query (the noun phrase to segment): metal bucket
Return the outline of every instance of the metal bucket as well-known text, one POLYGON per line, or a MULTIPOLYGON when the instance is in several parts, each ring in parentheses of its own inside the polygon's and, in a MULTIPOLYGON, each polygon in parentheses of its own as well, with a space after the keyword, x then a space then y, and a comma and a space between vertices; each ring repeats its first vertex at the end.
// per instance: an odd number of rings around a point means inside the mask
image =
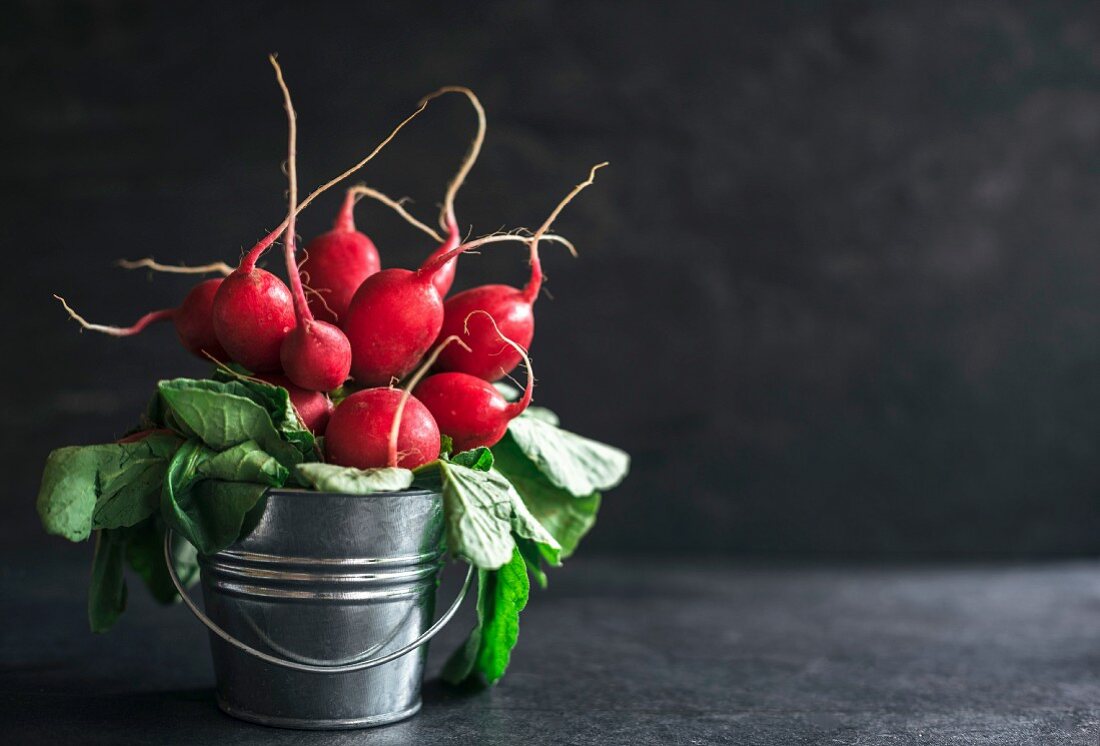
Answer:
POLYGON ((205 615, 185 593, 169 560, 169 571, 186 604, 209 629, 220 708, 229 715, 265 725, 310 729, 361 728, 393 722, 414 715, 421 707, 420 693, 427 642, 455 614, 469 587, 471 572, 450 609, 432 625, 438 575, 443 559, 443 506, 438 491, 417 490, 361 496, 293 490, 272 490, 255 528, 227 550, 200 559, 205 615))

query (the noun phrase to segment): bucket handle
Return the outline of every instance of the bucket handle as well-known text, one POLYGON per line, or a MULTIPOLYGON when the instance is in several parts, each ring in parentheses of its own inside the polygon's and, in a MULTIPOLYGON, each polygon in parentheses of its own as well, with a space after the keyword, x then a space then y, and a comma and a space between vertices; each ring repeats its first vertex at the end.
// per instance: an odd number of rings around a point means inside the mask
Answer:
POLYGON ((309 673, 324 673, 331 674, 355 672, 379 666, 397 659, 413 651, 433 638, 455 615, 466 595, 470 586, 474 567, 470 566, 457 598, 442 616, 427 630, 410 643, 399 649, 383 656, 349 664, 331 665, 302 663, 277 657, 256 649, 229 634, 201 611, 190 597, 178 576, 172 556, 171 543, 173 532, 169 529, 165 532, 164 554, 168 573, 173 584, 184 602, 197 619, 212 632, 228 643, 249 654, 272 665, 309 673))

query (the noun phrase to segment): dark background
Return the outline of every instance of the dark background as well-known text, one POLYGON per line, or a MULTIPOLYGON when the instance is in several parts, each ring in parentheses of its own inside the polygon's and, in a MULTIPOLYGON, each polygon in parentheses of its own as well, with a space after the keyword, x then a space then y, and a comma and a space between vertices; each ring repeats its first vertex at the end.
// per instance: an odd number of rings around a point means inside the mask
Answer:
MULTIPOLYGON (((543 250, 549 291, 538 304, 537 401, 558 411, 569 428, 623 446, 635 456, 632 476, 608 497, 588 551, 855 557, 1057 555, 1100 552, 1100 8, 1090 3, 463 3, 155 4, 104 2, 6 3, 0 33, 4 276, 3 501, 0 540, 21 551, 59 552, 64 542, 43 536, 32 508, 41 466, 51 447, 113 439, 131 425, 158 378, 206 373, 164 327, 125 341, 79 332, 49 295, 58 291, 94 320, 119 324, 183 298, 190 280, 114 269, 116 258, 146 256, 192 263, 234 259, 284 215, 285 120, 266 54, 278 51, 299 110, 301 184, 310 188, 359 159, 427 92, 447 83, 471 85, 489 110, 489 140, 458 201, 459 219, 479 231, 535 224, 600 159, 613 163, 557 224, 582 250, 577 261, 550 244, 543 250)), ((416 199, 413 210, 428 223, 473 130, 473 116, 460 96, 436 102, 360 175, 375 187, 416 199)), ((363 205, 357 215, 390 266, 415 264, 433 247, 382 208, 363 205)), ((525 279, 523 249, 500 244, 460 263, 459 286, 525 279)), ((333 191, 306 212, 299 226, 306 238, 327 228, 340 197, 333 191)))

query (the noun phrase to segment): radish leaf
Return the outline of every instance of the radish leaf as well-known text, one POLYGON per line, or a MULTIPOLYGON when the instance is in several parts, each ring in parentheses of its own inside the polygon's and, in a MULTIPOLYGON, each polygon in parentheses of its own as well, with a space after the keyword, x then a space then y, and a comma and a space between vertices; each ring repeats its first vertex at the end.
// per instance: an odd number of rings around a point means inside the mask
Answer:
POLYGON ((479 570, 478 579, 477 623, 465 642, 446 662, 442 674, 444 680, 454 685, 469 681, 478 681, 491 685, 500 680, 509 665, 511 652, 517 642, 519 630, 519 615, 528 601, 530 587, 525 561, 518 549, 514 549, 510 560, 497 570, 479 570))
POLYGON ((586 497, 597 491, 608 489, 615 486, 624 479, 629 470, 630 457, 622 450, 581 436, 557 427, 539 416, 523 415, 510 422, 506 439, 511 438, 521 451, 552 484, 565 490, 577 497, 586 497))
MULTIPOLYGON (((515 549, 512 532, 546 546, 546 551, 555 556, 560 547, 554 538, 535 520, 510 482, 497 471, 487 471, 443 460, 436 462, 441 473, 442 491, 446 515, 448 548, 452 553, 465 558, 480 569, 496 569, 509 561, 515 549)), ((482 454, 475 450, 458 456, 463 460, 483 466, 492 464, 492 456, 485 448, 482 454)))
POLYGON ((406 489, 412 484, 414 476, 411 470, 394 467, 375 468, 366 470, 323 463, 309 463, 297 465, 297 472, 302 481, 318 491, 357 495, 397 491, 406 489))
POLYGON ((123 573, 123 565, 126 547, 126 540, 123 532, 119 530, 103 530, 98 532, 89 590, 88 607, 89 624, 93 632, 105 632, 114 624, 126 607, 127 589, 123 573))
POLYGON ((136 523, 155 512, 155 494, 159 494, 159 485, 154 477, 161 473, 180 441, 172 435, 156 434, 134 442, 86 446, 74 446, 55 450, 48 457, 36 503, 38 512, 46 531, 73 541, 81 541, 88 538, 93 528, 112 528, 136 523))
POLYGON ((552 564, 557 564, 556 560, 567 558, 574 552, 580 540, 594 525, 601 498, 599 493, 593 493, 584 497, 576 497, 566 490, 552 484, 531 460, 525 456, 514 441, 506 438, 494 446, 495 468, 503 474, 514 487, 533 516, 561 545, 560 557, 552 557, 543 552, 544 558, 552 564))

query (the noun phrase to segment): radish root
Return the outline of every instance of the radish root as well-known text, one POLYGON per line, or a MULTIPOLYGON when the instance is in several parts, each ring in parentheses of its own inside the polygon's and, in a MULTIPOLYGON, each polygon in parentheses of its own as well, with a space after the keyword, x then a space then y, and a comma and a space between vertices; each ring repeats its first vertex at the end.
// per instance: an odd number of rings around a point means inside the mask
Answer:
POLYGON ((238 380, 245 381, 271 386, 272 384, 262 379, 238 372, 203 349, 202 354, 207 358, 214 363, 216 367, 224 373, 238 380))
MULTIPOLYGON (((494 233, 474 239, 460 245, 446 253, 434 258, 427 262, 419 269, 417 273, 425 273, 429 276, 457 255, 466 252, 471 249, 490 243, 505 241, 520 241, 529 245, 533 239, 513 233, 494 233)), ((563 237, 551 234, 550 236, 543 236, 541 240, 553 241, 564 244, 568 247, 573 247, 572 243, 563 237)))
POLYGON ((528 303, 534 303, 540 291, 543 278, 540 259, 538 253, 538 244, 551 225, 556 219, 564 208, 583 190, 594 183, 596 171, 610 164, 605 161, 592 167, 586 180, 578 184, 561 200, 548 217, 530 239, 531 255, 530 262, 532 270, 530 279, 524 290, 524 297, 528 303))
POLYGON ((298 200, 298 191, 296 157, 296 142, 297 136, 296 115, 289 90, 281 69, 273 55, 270 60, 275 70, 277 81, 283 96, 288 123, 288 145, 287 172, 289 187, 288 214, 286 220, 286 238, 284 246, 287 270, 299 322, 308 322, 314 319, 308 304, 295 257, 297 204, 298 200))
POLYGON ((375 200, 389 207, 407 222, 430 237, 437 242, 441 243, 445 240, 439 233, 410 214, 404 207, 401 200, 396 200, 375 189, 362 185, 356 185, 348 189, 349 195, 354 195, 358 198, 365 197, 375 200))
POLYGON ((505 335, 500 329, 492 315, 485 310, 479 309, 468 314, 464 320, 463 327, 465 335, 469 334, 469 319, 476 315, 484 315, 492 326, 499 338, 507 345, 514 349, 521 357, 527 372, 527 382, 524 388, 523 396, 518 400, 509 404, 508 410, 511 417, 517 416, 520 412, 524 411, 531 402, 535 382, 532 365, 526 349, 505 335))
POLYGON ((328 292, 328 288, 320 290, 309 287, 308 284, 303 283, 303 290, 307 293, 312 295, 318 299, 327 312, 333 316, 337 316, 333 310, 329 305, 323 295, 323 292, 328 292))
POLYGON ((216 262, 204 265, 193 266, 161 264, 151 257, 147 257, 136 260, 121 259, 116 262, 117 266, 130 270, 143 268, 158 272, 180 274, 196 274, 219 273, 227 277, 234 269, 224 262, 216 262))
POLYGON ((448 185, 439 219, 440 227, 453 234, 458 234, 457 222, 454 209, 454 202, 456 195, 479 156, 485 137, 487 126, 485 111, 479 99, 469 88, 458 86, 446 86, 430 94, 420 101, 423 106, 432 100, 448 93, 460 93, 466 96, 475 110, 478 123, 477 133, 471 143, 456 174, 448 185))
POLYGON ((130 336, 139 333, 152 323, 173 319, 176 309, 163 309, 145 314, 139 320, 129 327, 121 327, 96 324, 90 322, 76 312, 61 296, 55 294, 52 296, 59 301, 71 318, 79 323, 82 328, 116 337, 130 336))
POLYGON ((387 460, 388 466, 396 467, 398 463, 398 452, 397 448, 400 428, 406 404, 413 390, 427 372, 435 363, 442 351, 452 342, 456 342, 469 353, 471 349, 456 335, 451 335, 442 341, 424 360, 419 368, 407 381, 405 387, 394 414, 394 418, 389 437, 387 460))
MULTIPOLYGON (((357 196, 373 199, 389 207, 407 222, 436 241, 441 243, 445 240, 439 233, 410 214, 402 204, 403 200, 396 200, 377 190, 362 184, 349 188, 348 192, 357 196)), ((513 231, 499 231, 486 235, 499 236, 509 236, 505 240, 513 240, 529 243, 532 232, 525 228, 520 228, 513 231), (531 234, 526 236, 522 233, 531 234)), ((544 234, 540 240, 559 243, 566 247, 574 257, 579 256, 575 245, 563 236, 555 234, 544 234)))
MULTIPOLYGON (((421 113, 427 107, 427 101, 422 101, 416 110, 397 125, 395 129, 366 156, 357 163, 340 174, 314 190, 298 204, 294 214, 300 213, 315 199, 330 188, 348 177, 364 166, 376 156, 404 127, 421 113)), ((261 255, 282 233, 287 227, 289 220, 285 219, 280 225, 257 243, 242 259, 241 267, 248 270, 253 268, 261 255)), ((272 65, 278 69, 278 64, 273 54, 269 58, 272 65)))

